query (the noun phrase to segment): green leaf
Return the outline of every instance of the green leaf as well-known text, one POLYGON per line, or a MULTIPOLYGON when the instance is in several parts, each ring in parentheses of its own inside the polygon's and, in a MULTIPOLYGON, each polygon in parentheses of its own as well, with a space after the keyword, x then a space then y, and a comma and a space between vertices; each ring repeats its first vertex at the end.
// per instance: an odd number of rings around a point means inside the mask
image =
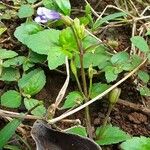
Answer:
POLYGON ((105 61, 100 64, 98 66, 99 69, 103 69, 107 66, 111 66, 113 64, 109 61, 105 61))
POLYGON ((18 91, 12 90, 10 90, 6 92, 1 96, 1 105, 6 107, 13 108, 18 108, 21 104, 21 97, 20 93, 16 92, 18 91))
POLYGON ((47 8, 48 8, 52 10, 59 11, 59 9, 55 1, 56 0, 43 0, 43 5, 47 8))
POLYGON ((20 74, 18 69, 12 68, 3 68, 2 73, 0 77, 0 80, 5 81, 18 81, 20 77, 20 74))
POLYGON ((113 55, 111 59, 111 63, 114 64, 118 64, 127 63, 130 58, 128 53, 126 52, 118 52, 118 53, 113 55))
POLYGON ((80 93, 81 92, 75 91, 71 92, 70 92, 68 96, 66 98, 64 105, 61 107, 64 109, 71 108, 75 106, 80 105, 83 101, 84 100, 80 93))
POLYGON ((133 55, 129 56, 131 57, 131 64, 130 62, 131 66, 128 66, 128 64, 124 65, 124 71, 126 66, 126 69, 130 70, 129 71, 134 69, 139 66, 142 61, 141 57, 140 57, 137 55, 133 55))
POLYGON ((71 7, 70 1, 68 0, 56 0, 55 2, 61 10, 65 15, 70 15, 71 7))
POLYGON ((36 2, 38 0, 27 0, 28 3, 32 3, 31 4, 36 2))
POLYGON ((23 70, 26 71, 33 67, 34 66, 36 65, 28 60, 24 62, 23 65, 23 70))
POLYGON ((101 138, 95 141, 100 145, 109 145, 114 144, 125 141, 125 140, 130 139, 130 136, 123 131, 117 127, 113 127, 112 125, 107 125, 105 128, 101 127, 102 128, 97 128, 96 133, 97 136, 100 136, 98 135, 101 131, 102 133, 100 137, 101 138))
POLYGON ((93 98, 97 96, 106 90, 110 87, 110 85, 99 83, 94 83, 92 86, 90 97, 91 98, 93 98))
POLYGON ((5 26, 0 26, 0 37, 7 29, 5 26))
POLYGON ((18 146, 12 145, 6 145, 5 144, 4 149, 11 150, 21 150, 18 146))
POLYGON ((141 95, 144 96, 150 96, 150 88, 149 88, 145 86, 142 87, 141 86, 139 90, 141 95))
POLYGON ((132 41, 133 45, 137 47, 140 51, 145 52, 149 52, 149 47, 147 43, 143 37, 137 36, 135 36, 131 38, 131 43, 132 41))
MULTIPOLYGON (((106 53, 104 48, 103 46, 99 46, 94 52, 88 52, 84 54, 83 61, 84 68, 89 68, 90 65, 94 66, 93 67, 97 66, 102 63, 105 62, 110 59, 110 56, 106 53)), ((79 55, 76 55, 75 60, 76 66, 79 67, 80 67, 79 55)))
POLYGON ((0 48, 0 59, 5 59, 12 58, 18 55, 15 51, 3 49, 0 48))
POLYGON ((114 13, 99 19, 97 19, 93 26, 94 30, 95 29, 101 26, 102 24, 107 22, 108 21, 114 20, 121 17, 125 17, 128 15, 126 13, 122 12, 116 12, 118 13, 114 13))
POLYGON ((29 58, 30 61, 36 63, 42 63, 46 61, 47 60, 47 56, 45 55, 38 54, 32 51, 30 51, 29 58))
POLYGON ((13 135, 15 132, 15 131, 20 124, 21 124, 21 120, 15 119, 14 119, 6 125, 2 130, 1 128, 0 135, 0 148, 2 148, 8 141, 13 135))
POLYGON ((149 29, 145 35, 147 35, 145 36, 150 35, 150 31, 149 29))
MULTIPOLYGON (((104 68, 105 74, 106 79, 108 83, 109 83, 117 79, 118 75, 118 72, 116 72, 115 67, 111 66, 108 66, 104 68)), ((117 69, 117 71, 118 71, 118 70, 117 69)))
POLYGON ((58 47, 54 46, 56 47, 51 47, 51 49, 48 54, 48 59, 47 57, 48 61, 48 65, 51 70, 55 69, 59 66, 65 63, 65 57, 66 57, 64 53, 62 51, 60 47, 58 47))
POLYGON ((31 111, 31 115, 32 114, 36 116, 43 117, 45 115, 46 111, 46 109, 43 104, 40 104, 43 102, 35 99, 29 99, 25 98, 24 100, 24 104, 26 108, 28 111, 32 109, 32 108, 38 104, 39 104, 41 105, 35 108, 35 109, 31 111))
POLYGON ((43 70, 39 69, 36 69, 28 73, 23 75, 21 79, 18 81, 18 85, 21 90, 26 94, 33 95, 37 94, 44 86, 46 82, 46 77, 43 70))
MULTIPOLYGON (((95 45, 98 44, 98 41, 93 37, 89 35, 86 35, 84 39, 83 40, 83 45, 84 49, 85 49, 91 46, 91 45, 95 45)), ((107 49, 102 45, 100 45, 101 51, 102 52, 103 50, 103 52, 107 49)), ((91 50, 91 51, 95 52, 93 51, 99 46, 95 47, 95 48, 91 50)))
POLYGON ((36 34, 31 35, 27 38, 29 39, 26 39, 26 45, 33 51, 39 54, 45 54, 47 55, 51 49, 59 44, 59 35, 60 31, 58 30, 51 29, 48 29, 41 31, 36 34))
POLYGON ((43 29, 42 28, 40 25, 33 22, 29 22, 31 23, 24 23, 20 25, 22 26, 17 27, 14 33, 14 35, 18 40, 24 44, 26 44, 27 40, 30 35, 35 34, 43 29))
POLYGON ((16 17, 17 12, 15 11, 17 10, 11 9, 7 9, 6 8, 5 13, 3 13, 0 17, 0 19, 4 19, 8 20, 13 18, 16 17))
POLYGON ((19 66, 23 64, 26 58, 27 57, 21 56, 16 57, 5 61, 4 61, 2 65, 4 66, 2 67, 9 67, 16 66, 14 67, 19 66))
POLYGON ((65 131, 68 133, 77 135, 85 137, 87 137, 87 135, 86 128, 82 126, 78 125, 80 126, 76 126, 66 129, 65 131))
POLYGON ((21 5, 21 6, 18 13, 19 18, 23 18, 30 17, 34 14, 34 10, 31 5, 27 4, 25 5, 21 5))
POLYGON ((149 138, 142 136, 140 137, 134 137, 122 143, 121 146, 122 150, 150 150, 150 138, 149 138))
POLYGON ((141 71, 138 72, 138 76, 140 79, 141 80, 145 83, 149 83, 148 82, 150 79, 150 77, 148 73, 144 71, 139 70, 141 71))
POLYGON ((59 38, 59 42, 63 48, 63 50, 71 52, 71 53, 77 51, 77 46, 76 41, 74 37, 73 33, 70 27, 66 27, 68 28, 62 30, 60 33, 59 38))
POLYGON ((131 55, 129 59, 126 63, 118 64, 118 67, 120 67, 124 70, 126 71, 130 71, 136 68, 141 62, 141 58, 139 56, 135 55, 131 55))

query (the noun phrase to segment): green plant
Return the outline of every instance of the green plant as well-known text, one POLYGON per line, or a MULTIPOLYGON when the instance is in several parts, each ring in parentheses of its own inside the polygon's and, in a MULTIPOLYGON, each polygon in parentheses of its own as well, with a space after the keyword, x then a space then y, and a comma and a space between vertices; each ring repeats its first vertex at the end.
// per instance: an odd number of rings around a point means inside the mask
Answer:
MULTIPOLYGON (((86 5, 84 18, 75 18, 73 21, 69 16, 71 12, 71 5, 69 0, 62 1, 62 0, 55 1, 44 0, 38 3, 36 0, 29 0, 19 3, 19 7, 14 8, 19 18, 27 18, 26 21, 16 28, 14 35, 21 43, 27 46, 28 53, 25 57, 12 50, 0 49, 0 79, 8 84, 12 82, 16 82, 16 88, 13 90, 9 90, 3 93, 1 97, 1 105, 10 108, 19 108, 22 103, 26 109, 26 113, 17 116, 22 119, 15 119, 9 123, 0 131, 0 135, 3 139, 0 138, 0 147, 3 147, 11 137, 21 122, 29 113, 34 117, 42 119, 53 124, 61 119, 57 118, 53 118, 57 109, 62 109, 67 110, 65 114, 70 113, 81 107, 85 108, 85 112, 86 128, 79 125, 65 131, 67 132, 77 134, 84 136, 94 137, 93 135, 89 108, 89 104, 105 95, 108 96, 109 105, 108 112, 102 126, 96 129, 96 137, 95 141, 100 145, 108 145, 125 141, 125 142, 121 144, 121 148, 127 150, 128 142, 134 143, 134 137, 132 138, 127 134, 118 128, 108 124, 108 119, 113 108, 119 99, 121 91, 122 90, 116 87, 136 72, 137 78, 141 83, 137 87, 142 96, 150 96, 150 91, 148 87, 149 78, 149 74, 145 71, 139 68, 150 61, 150 50, 147 41, 141 36, 133 36, 131 39, 132 44, 144 55, 144 59, 136 53, 131 54, 125 51, 115 53, 110 51, 112 47, 107 43, 103 43, 87 30, 85 26, 89 26, 91 31, 96 31, 109 22, 109 21, 128 22, 129 13, 124 12, 119 12, 103 17, 103 13, 94 23, 92 16, 91 5, 86 5), (49 104, 49 106, 46 110, 42 100, 37 100, 34 96, 42 90, 46 83, 46 76, 43 69, 36 64, 45 65, 51 70, 59 69, 66 64, 67 74, 70 71, 77 84, 78 89, 69 93, 63 102, 62 102, 68 83, 67 79, 58 96, 58 98, 54 104, 49 104), (46 7, 40 7, 41 11, 38 14, 38 21, 31 20, 36 8, 41 5, 46 7), (99 76, 100 73, 102 79, 96 83, 93 80, 95 76, 99 76), (122 81, 118 81, 121 73, 125 75, 122 81), (51 16, 47 18, 47 14, 51 16), (47 23, 43 25, 39 23, 47 23), (125 74, 129 73, 128 76, 125 74)), ((148 143, 145 149, 149 146, 148 139, 141 137, 140 140, 148 143)), ((150 35, 148 30, 146 36, 150 35)), ((2 34, 4 30, 0 33, 2 34)))

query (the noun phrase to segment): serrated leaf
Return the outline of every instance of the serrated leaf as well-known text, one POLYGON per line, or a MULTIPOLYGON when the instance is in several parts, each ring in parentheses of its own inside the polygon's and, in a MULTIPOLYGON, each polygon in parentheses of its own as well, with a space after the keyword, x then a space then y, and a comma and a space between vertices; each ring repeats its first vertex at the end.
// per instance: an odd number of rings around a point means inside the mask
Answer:
POLYGON ((126 52, 118 52, 118 53, 113 55, 111 59, 111 63, 114 64, 120 64, 128 62, 128 61, 130 58, 128 53, 126 52))
POLYGON ((68 0, 56 0, 55 2, 61 10, 65 15, 70 15, 71 7, 70 1, 68 0))
POLYGON ((26 58, 27 57, 21 56, 17 56, 19 57, 12 58, 8 60, 4 61, 2 65, 4 66, 2 67, 9 67, 16 66, 14 67, 22 65, 24 62, 26 58))
POLYGON ((134 137, 122 143, 121 146, 122 150, 150 150, 150 138, 149 138, 142 136, 140 137, 134 137))
POLYGON ((68 28, 62 30, 60 33, 59 37, 59 41, 64 50, 71 52, 77 51, 77 46, 76 41, 74 37, 73 33, 70 27, 66 27, 68 28))
POLYGON ((21 124, 21 120, 15 119, 12 120, 12 121, 7 124, 4 128, 0 130, 0 148, 2 148, 8 141, 13 135, 15 132, 15 131, 20 124, 21 124))
POLYGON ((29 61, 25 61, 23 64, 23 70, 26 71, 35 66, 35 64, 29 61))
POLYGON ((111 66, 113 64, 109 61, 105 61, 101 63, 98 65, 99 70, 100 69, 103 69, 107 66, 111 66))
POLYGON ((148 82, 150 78, 149 74, 147 72, 139 70, 141 71, 138 72, 138 76, 140 79, 141 80, 145 83, 149 83, 148 82))
POLYGON ((5 81, 18 81, 20 77, 20 74, 18 69, 12 68, 3 68, 2 73, 0 77, 0 80, 5 81))
POLYGON ((137 67, 139 66, 142 61, 141 57, 140 57, 137 55, 132 55, 130 56, 131 58, 131 66, 130 70, 132 70, 137 67))
MULTIPOLYGON (((98 44, 98 41, 96 39, 89 35, 86 35, 82 42, 83 42, 83 45, 84 49, 88 48, 90 46, 96 44, 94 45, 98 44)), ((102 45, 100 45, 101 51, 102 52, 103 50, 103 52, 107 49, 102 45)), ((92 50, 92 51, 96 49, 97 47, 92 50)))
POLYGON ((81 94, 79 93, 81 92, 75 91, 71 92, 70 92, 68 96, 66 98, 64 105, 62 107, 63 109, 72 108, 74 106, 80 105, 83 101, 84 100, 81 94))
POLYGON ((78 125, 80 126, 75 126, 67 129, 65 130, 67 133, 74 134, 85 137, 87 137, 87 135, 86 128, 82 126, 78 125))
POLYGON ((110 85, 99 83, 94 83, 92 86, 90 97, 91 99, 97 96, 106 90, 110 87, 110 85))
POLYGON ((42 28, 40 25, 33 22, 29 22, 31 23, 24 23, 20 25, 22 26, 17 27, 14 33, 14 35, 18 40, 24 44, 26 44, 27 40, 30 35, 35 34, 43 29, 42 28))
POLYGON ((51 70, 55 69, 59 66, 65 63, 65 57, 66 57, 64 53, 62 52, 61 47, 58 47, 54 46, 56 47, 51 47, 51 49, 48 53, 48 59, 47 57, 48 62, 48 65, 51 70))
POLYGON ((99 27, 104 23, 106 23, 108 21, 115 20, 117 18, 123 17, 127 16, 127 14, 123 12, 119 12, 111 14, 99 19, 97 19, 93 26, 94 30, 95 29, 99 27))
POLYGON ((21 6, 18 13, 19 18, 23 18, 30 17, 34 14, 34 10, 32 6, 28 4, 24 5, 21 5, 21 6))
POLYGON ((97 128, 96 133, 97 137, 98 136, 100 135, 98 135, 101 131, 102 133, 100 136, 100 139, 96 140, 96 143, 100 145, 109 145, 114 144, 125 141, 125 140, 130 139, 130 136, 126 133, 120 129, 118 128, 120 127, 115 127, 111 125, 107 125, 105 128, 101 127, 102 128, 97 128))
POLYGON ((44 86, 46 82, 46 77, 43 70, 39 69, 36 69, 28 73, 23 75, 21 79, 18 81, 18 85, 21 90, 26 94, 33 95, 37 94, 44 86))
POLYGON ((26 42, 25 42, 28 47, 33 51, 39 54, 45 54, 47 55, 51 49, 59 44, 59 35, 60 31, 58 30, 51 29, 48 29, 41 31, 36 34, 31 35, 27 38, 29 39, 26 39, 26 42))
POLYGON ((137 47, 140 51, 145 52, 149 52, 149 50, 150 52, 149 47, 147 43, 143 37, 137 36, 135 36, 131 38, 131 43, 132 41, 133 45, 137 47))
POLYGON ((5 59, 12 58, 18 55, 15 51, 3 49, 0 48, 0 59, 5 59))
POLYGON ((31 115, 32 114, 36 116, 43 117, 45 115, 46 111, 46 109, 42 103, 41 105, 41 101, 34 99, 29 99, 25 98, 24 100, 24 104, 27 110, 30 110, 35 106, 40 103, 40 106, 36 107, 35 109, 31 111, 31 115))
MULTIPOLYGON (((89 68, 90 65, 94 66, 93 67, 97 66, 102 63, 105 62, 110 59, 110 56, 104 51, 104 47, 102 46, 98 47, 94 52, 88 52, 84 54, 83 58, 83 62, 84 68, 89 68)), ((76 66, 79 67, 80 67, 79 55, 76 55, 75 60, 76 66)))
POLYGON ((29 57, 28 57, 31 62, 38 63, 42 63, 46 61, 47 60, 47 56, 46 55, 42 55, 34 52, 32 51, 30 51, 29 57))
POLYGON ((141 87, 139 89, 141 95, 146 96, 150 96, 150 88, 149 88, 145 86, 141 87))
POLYGON ((52 10, 59 11, 58 5, 56 4, 55 0, 43 0, 43 5, 47 8, 48 8, 52 10))
POLYGON ((16 92, 18 91, 12 90, 10 90, 6 92, 1 96, 1 105, 6 107, 13 108, 18 108, 21 104, 21 97, 20 93, 16 92))
POLYGON ((109 83, 117 79, 118 75, 118 74, 113 66, 108 66, 104 68, 105 73, 105 77, 108 83, 109 83))
POLYGON ((38 0, 27 0, 28 3, 34 3, 38 0))

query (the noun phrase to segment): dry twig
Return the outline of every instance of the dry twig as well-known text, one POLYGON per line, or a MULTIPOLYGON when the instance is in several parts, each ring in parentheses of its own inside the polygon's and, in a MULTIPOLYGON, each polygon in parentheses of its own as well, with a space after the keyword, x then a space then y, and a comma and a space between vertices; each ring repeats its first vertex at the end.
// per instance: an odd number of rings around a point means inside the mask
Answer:
POLYGON ((119 81, 113 85, 108 89, 94 98, 80 106, 67 113, 65 113, 61 115, 60 116, 53 119, 48 120, 49 125, 50 124, 53 124, 73 114, 83 109, 93 103, 99 99, 100 99, 107 94, 116 87, 122 83, 130 77, 136 72, 138 71, 140 67, 144 65, 146 63, 147 59, 145 59, 142 63, 127 75, 119 81))

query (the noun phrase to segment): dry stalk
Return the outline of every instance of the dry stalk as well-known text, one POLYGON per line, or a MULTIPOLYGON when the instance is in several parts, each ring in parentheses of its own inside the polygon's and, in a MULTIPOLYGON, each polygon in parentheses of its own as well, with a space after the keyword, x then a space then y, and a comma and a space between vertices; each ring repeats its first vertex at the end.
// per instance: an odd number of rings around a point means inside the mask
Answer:
POLYGON ((0 109, 0 116, 5 117, 19 118, 26 119, 34 120, 39 119, 43 119, 41 117, 30 115, 23 115, 19 113, 10 111, 8 111, 0 109))
POLYGON ((107 94, 116 87, 122 83, 130 77, 136 72, 140 69, 139 68, 145 64, 147 60, 147 57, 141 64, 132 71, 119 81, 115 84, 113 85, 108 89, 94 98, 80 106, 67 113, 65 113, 53 119, 49 120, 48 121, 49 124, 53 124, 73 114, 83 109, 93 103, 99 99, 100 99, 107 94))
POLYGON ((69 68, 68 57, 66 57, 66 67, 67 77, 64 84, 61 89, 56 99, 55 104, 56 108, 57 108, 63 99, 66 92, 67 88, 69 84, 70 75, 69 68))
POLYGON ((85 1, 87 5, 90 5, 91 10, 93 14, 97 17, 99 17, 99 15, 92 7, 87 0, 83 0, 85 1))

